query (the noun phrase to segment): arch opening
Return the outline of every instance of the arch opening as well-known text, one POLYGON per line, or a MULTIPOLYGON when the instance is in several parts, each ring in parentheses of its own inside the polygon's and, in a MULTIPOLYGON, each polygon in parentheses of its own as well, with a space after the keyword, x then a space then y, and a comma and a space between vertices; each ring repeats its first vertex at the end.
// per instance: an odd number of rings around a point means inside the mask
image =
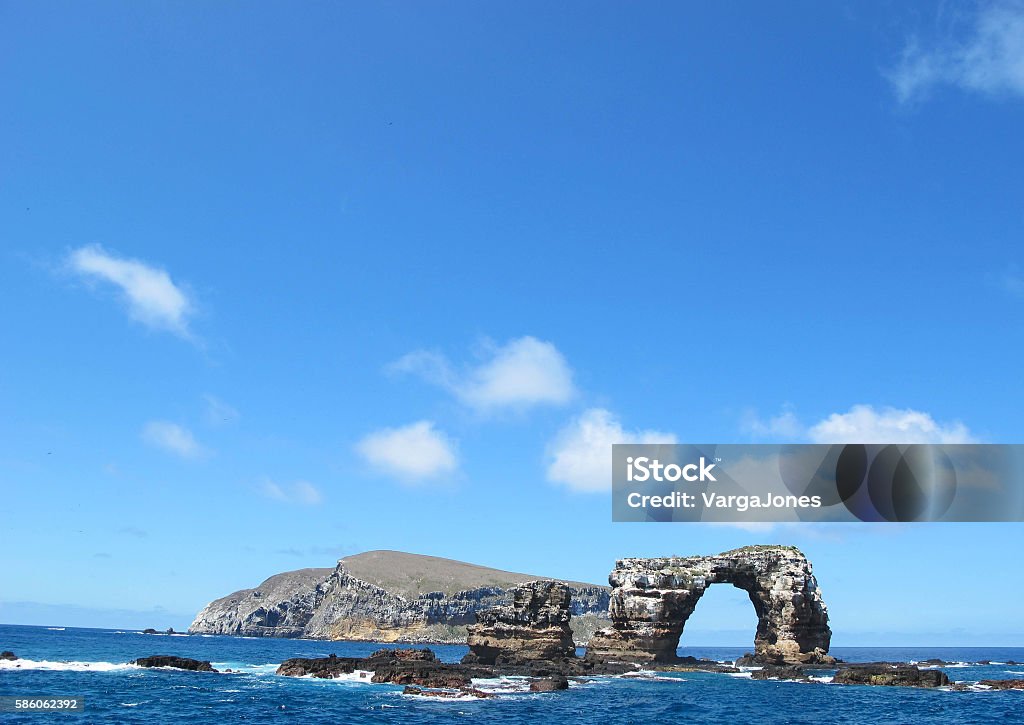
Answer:
POLYGON ((705 649, 711 647, 738 647, 751 648, 758 628, 759 620, 755 602, 748 591, 736 585, 716 584, 708 587, 696 603, 693 612, 685 621, 676 648, 677 656, 694 655, 693 649, 705 649))

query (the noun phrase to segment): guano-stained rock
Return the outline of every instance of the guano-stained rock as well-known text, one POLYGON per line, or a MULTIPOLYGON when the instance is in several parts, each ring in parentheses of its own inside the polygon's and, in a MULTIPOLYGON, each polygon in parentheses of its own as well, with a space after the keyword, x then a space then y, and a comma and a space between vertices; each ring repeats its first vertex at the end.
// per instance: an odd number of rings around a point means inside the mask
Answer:
POLYGON ((618 561, 608 580, 613 587, 610 604, 611 627, 598 631, 588 645, 587 658, 595 661, 673 662, 683 627, 709 585, 721 583, 730 584, 747 591, 758 618, 754 655, 757 662, 777 664, 834 663, 828 655, 831 634, 826 608, 809 562, 797 548, 786 546, 750 546, 710 556, 650 558, 629 558, 618 561))
POLYGON ((512 589, 512 602, 508 605, 494 607, 477 613, 477 623, 468 628, 467 643, 470 650, 462 662, 477 664, 525 664, 540 661, 553 661, 576 656, 570 623, 571 590, 565 583, 549 580, 540 580, 522 584, 512 589))

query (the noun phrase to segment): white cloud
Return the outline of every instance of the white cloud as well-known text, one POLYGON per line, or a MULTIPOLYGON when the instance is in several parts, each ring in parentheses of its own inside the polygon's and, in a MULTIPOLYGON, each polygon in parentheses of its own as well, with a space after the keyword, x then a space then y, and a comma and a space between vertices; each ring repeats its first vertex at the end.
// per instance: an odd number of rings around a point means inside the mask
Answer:
POLYGON ((835 413, 808 429, 808 437, 815 443, 934 443, 951 444, 976 442, 964 423, 956 421, 943 424, 936 421, 927 413, 909 409, 899 409, 888 407, 877 409, 869 405, 855 405, 846 413, 835 413))
POLYGON ((792 409, 786 407, 777 415, 765 420, 758 417, 756 411, 750 410, 745 413, 741 426, 745 431, 757 437, 766 437, 776 439, 790 439, 802 436, 805 432, 800 422, 792 409))
POLYGON ((900 100, 906 102, 923 96, 935 86, 950 85, 965 90, 993 95, 1010 94, 1024 96, 1024 3, 1020 0, 986 3, 971 20, 962 38, 947 38, 938 42, 934 48, 924 50, 916 40, 906 44, 900 64, 887 75, 900 100))
POLYGON ((262 490, 263 494, 269 498, 287 503, 293 503, 307 505, 315 505, 321 503, 323 498, 319 490, 308 481, 297 481, 290 484, 281 485, 269 479, 263 481, 262 490))
POLYGON ((228 424, 234 422, 240 418, 240 414, 238 410, 215 396, 207 394, 203 396, 206 405, 205 417, 208 423, 215 426, 228 424))
POLYGON ((962 421, 938 422, 927 412, 889 407, 876 408, 870 405, 855 405, 844 413, 834 413, 810 426, 804 426, 791 410, 785 410, 778 416, 762 422, 753 412, 743 421, 743 428, 756 436, 777 439, 801 439, 816 443, 941 443, 948 444, 977 442, 962 421))
POLYGON ((171 422, 155 420, 147 423, 143 428, 142 437, 147 442, 185 459, 196 459, 204 457, 208 452, 203 446, 198 443, 191 432, 186 428, 171 422))
POLYGON ((468 406, 481 411, 492 411, 505 408, 522 409, 542 404, 559 405, 569 402, 575 394, 572 371, 565 358, 552 343, 527 336, 509 341, 506 345, 486 344, 483 362, 459 372, 454 369, 445 356, 435 352, 421 350, 410 353, 389 366, 389 371, 418 374, 430 383, 443 387, 468 406))
POLYGON ((611 489, 611 469, 612 445, 616 443, 673 443, 677 441, 673 434, 650 430, 625 431, 614 413, 602 408, 592 408, 587 410, 559 432, 548 451, 549 463, 546 474, 550 481, 563 484, 575 491, 590 492, 602 492, 611 489))
POLYGON ((108 282, 116 286, 124 297, 130 316, 148 326, 172 332, 187 339, 192 338, 187 322, 194 309, 194 304, 184 290, 173 282, 167 272, 138 260, 117 257, 107 252, 97 244, 78 248, 70 253, 67 260, 70 269, 86 278, 108 282))
POLYGON ((357 443, 356 450, 370 465, 387 474, 407 482, 414 482, 454 472, 458 466, 455 444, 447 435, 436 429, 434 422, 423 420, 398 428, 385 428, 369 434, 357 443))

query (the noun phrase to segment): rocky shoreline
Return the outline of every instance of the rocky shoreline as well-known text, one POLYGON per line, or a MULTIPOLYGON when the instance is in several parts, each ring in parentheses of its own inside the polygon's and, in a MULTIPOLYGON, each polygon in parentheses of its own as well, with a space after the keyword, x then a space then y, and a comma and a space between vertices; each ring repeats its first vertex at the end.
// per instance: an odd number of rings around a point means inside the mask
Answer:
MULTIPOLYGON (((656 673, 703 672, 749 677, 754 680, 780 680, 849 686, 940 688, 953 691, 1024 689, 1024 679, 988 679, 977 682, 952 682, 942 667, 957 664, 943 661, 847 663, 828 655, 830 639, 827 611, 809 562, 795 547, 757 545, 706 557, 619 560, 610 577, 609 613, 613 625, 594 634, 583 657, 578 657, 571 619, 581 608, 574 600, 579 588, 556 580, 534 580, 506 588, 492 606, 473 610, 475 622, 466 626, 467 653, 459 663, 443 662, 429 649, 378 649, 367 657, 291 658, 279 664, 276 675, 327 679, 346 678, 405 687, 404 694, 448 698, 487 698, 495 695, 480 688, 479 681, 500 678, 523 678, 530 692, 556 692, 570 688, 570 683, 596 677, 618 676, 664 679, 656 673), (685 623, 708 585, 726 582, 747 591, 759 617, 753 651, 729 663, 678 656, 676 651, 685 623)), ((366 607, 365 594, 376 606, 392 595, 365 582, 353 581, 340 562, 322 591, 317 584, 312 590, 325 594, 339 587, 357 589, 359 597, 329 596, 298 615, 291 607, 297 600, 277 601, 278 610, 293 624, 337 617, 339 608, 366 607)), ((210 662, 168 655, 155 655, 131 661, 135 666, 216 673, 210 662)), ((402 599, 398 610, 377 614, 401 618, 408 602, 402 599)), ((2 651, 0 660, 18 662, 14 652, 2 651)))

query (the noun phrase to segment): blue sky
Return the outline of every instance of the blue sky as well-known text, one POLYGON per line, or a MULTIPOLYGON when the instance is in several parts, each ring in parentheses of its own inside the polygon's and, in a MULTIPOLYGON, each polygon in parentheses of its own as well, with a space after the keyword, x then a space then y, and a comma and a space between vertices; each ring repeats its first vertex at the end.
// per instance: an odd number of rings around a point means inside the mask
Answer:
MULTIPOLYGON (((784 4, 450 3, 2 3, 0 7, 0 336, 0 480, 2 503, 0 620, 9 622, 183 627, 205 602, 285 569, 331 565, 340 556, 381 547, 548 575, 601 582, 619 556, 710 553, 749 543, 796 543, 812 558, 831 614, 836 644, 1024 644, 1020 578, 1002 553, 1024 544, 1024 525, 806 525, 750 530, 694 524, 612 524, 603 453, 612 441, 669 439, 698 442, 867 440, 1020 442, 1024 290, 1022 180, 1024 164, 1024 4, 789 3, 784 4)), ((721 606, 698 610, 710 634, 745 628, 752 614, 729 591, 721 606)))

